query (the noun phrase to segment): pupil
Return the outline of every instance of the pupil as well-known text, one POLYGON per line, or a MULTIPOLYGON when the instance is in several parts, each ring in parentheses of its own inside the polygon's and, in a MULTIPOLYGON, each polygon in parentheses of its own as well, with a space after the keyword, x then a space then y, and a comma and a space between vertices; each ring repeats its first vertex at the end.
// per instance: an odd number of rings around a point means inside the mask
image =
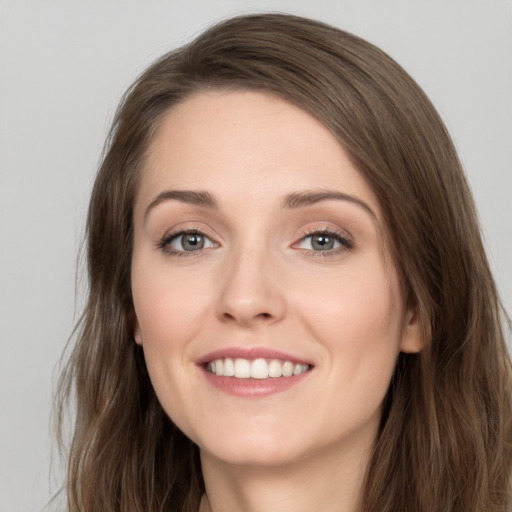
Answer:
POLYGON ((202 235, 196 234, 188 234, 183 237, 182 245, 184 250, 191 251, 203 248, 204 244, 204 239, 202 235))
POLYGON ((324 235, 314 235, 312 238, 312 247, 316 250, 324 251, 332 249, 334 245, 334 240, 332 237, 324 235))

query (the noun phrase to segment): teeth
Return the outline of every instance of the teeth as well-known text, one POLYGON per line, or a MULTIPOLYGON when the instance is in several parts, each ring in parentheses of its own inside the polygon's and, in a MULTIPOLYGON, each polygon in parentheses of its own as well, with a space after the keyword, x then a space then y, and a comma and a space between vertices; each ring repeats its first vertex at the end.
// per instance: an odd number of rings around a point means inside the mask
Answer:
POLYGON ((293 375, 293 363, 286 361, 283 365, 282 373, 284 377, 289 377, 293 375))
POLYGON ((274 359, 272 360, 271 360, 268 366, 268 373, 269 377, 273 377, 273 378, 282 376, 282 365, 280 361, 275 359, 274 359))
POLYGON ((207 371, 218 376, 233 377, 241 379, 262 379, 282 377, 289 377, 299 375, 309 370, 310 366, 306 364, 295 364, 290 361, 282 361, 277 359, 267 360, 263 358, 258 358, 254 360, 225 358, 227 359, 219 359, 209 362, 206 367, 207 371))
POLYGON ((250 374, 251 378, 260 379, 265 379, 269 377, 268 369, 268 365, 265 359, 261 359, 252 360, 250 374))
POLYGON ((230 358, 224 359, 223 376, 227 376, 231 377, 235 375, 234 366, 234 361, 230 358))
MULTIPOLYGON (((300 375, 298 374, 302 373, 302 365, 298 364, 297 363, 294 367, 293 371, 293 375, 300 375)), ((218 371, 217 369, 216 371, 218 371)))
MULTIPOLYGON (((251 365, 249 361, 244 359, 236 359, 234 363, 234 376, 237 378, 250 378, 251 369, 251 365)), ((215 374, 220 375, 215 372, 215 374)))

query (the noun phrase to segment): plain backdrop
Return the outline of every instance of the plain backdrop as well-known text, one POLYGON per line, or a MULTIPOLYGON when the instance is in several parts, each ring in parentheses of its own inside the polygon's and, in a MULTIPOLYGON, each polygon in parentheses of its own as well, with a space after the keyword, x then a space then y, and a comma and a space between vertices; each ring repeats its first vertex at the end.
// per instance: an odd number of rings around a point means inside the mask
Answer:
POLYGON ((384 49, 408 70, 433 100, 453 136, 466 169, 479 208, 485 239, 495 275, 507 309, 512 310, 512 1, 502 0, 277 0, 273 1, 185 0, 88 0, 0 0, 0 493, 0 512, 40 512, 62 480, 57 457, 52 457, 50 410, 58 360, 82 307, 83 295, 75 280, 89 192, 98 163, 105 134, 123 91, 152 60, 171 48, 189 40, 214 21, 243 11, 285 11, 317 18, 360 35, 384 49))

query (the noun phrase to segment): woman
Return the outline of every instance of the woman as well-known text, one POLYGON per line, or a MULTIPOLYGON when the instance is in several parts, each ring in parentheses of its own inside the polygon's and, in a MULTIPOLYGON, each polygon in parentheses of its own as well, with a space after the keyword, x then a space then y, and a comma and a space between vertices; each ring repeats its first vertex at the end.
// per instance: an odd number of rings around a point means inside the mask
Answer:
POLYGON ((164 511, 302 510, 377 511, 507 511, 511 461, 510 365, 501 325, 501 307, 480 238, 473 202, 453 145, 437 113, 418 86, 395 62, 368 42, 320 23, 283 14, 248 15, 223 22, 152 65, 127 93, 118 112, 91 199, 88 221, 89 302, 79 327, 79 336, 61 388, 63 398, 76 391, 77 417, 69 462, 68 497, 70 510, 164 511))

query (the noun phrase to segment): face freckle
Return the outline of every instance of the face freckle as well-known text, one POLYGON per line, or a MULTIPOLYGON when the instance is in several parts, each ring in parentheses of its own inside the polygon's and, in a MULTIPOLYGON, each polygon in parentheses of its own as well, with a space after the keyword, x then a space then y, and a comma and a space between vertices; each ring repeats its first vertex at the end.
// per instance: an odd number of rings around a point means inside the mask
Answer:
POLYGON ((420 349, 416 315, 404 303, 396 270, 387 255, 381 228, 385 224, 375 195, 330 132, 311 116, 289 103, 266 94, 246 91, 198 93, 173 109, 163 121, 150 148, 134 208, 134 246, 132 266, 132 291, 136 317, 135 340, 141 345, 154 389, 166 413, 208 456, 235 464, 276 465, 336 450, 368 450, 378 430, 381 407, 400 351, 414 352, 420 349))

